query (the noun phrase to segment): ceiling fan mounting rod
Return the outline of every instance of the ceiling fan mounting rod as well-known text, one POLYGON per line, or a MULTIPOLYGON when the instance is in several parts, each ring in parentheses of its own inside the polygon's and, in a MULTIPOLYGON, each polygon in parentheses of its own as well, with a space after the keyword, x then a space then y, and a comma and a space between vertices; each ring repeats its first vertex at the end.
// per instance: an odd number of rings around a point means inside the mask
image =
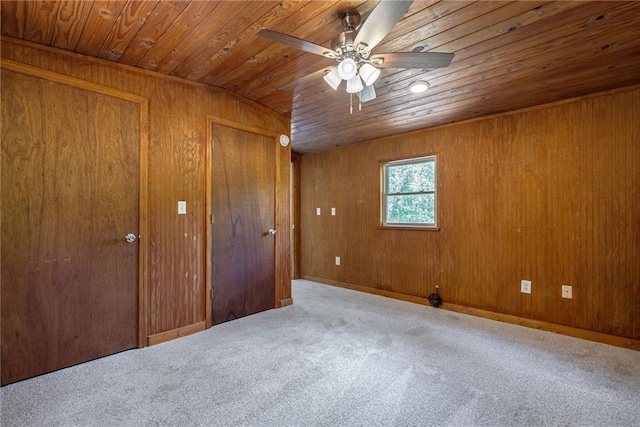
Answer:
POLYGON ((338 14, 338 15, 342 22, 343 27, 345 31, 351 31, 356 29, 360 26, 361 20, 361 16, 359 12, 355 9, 346 9, 338 14))

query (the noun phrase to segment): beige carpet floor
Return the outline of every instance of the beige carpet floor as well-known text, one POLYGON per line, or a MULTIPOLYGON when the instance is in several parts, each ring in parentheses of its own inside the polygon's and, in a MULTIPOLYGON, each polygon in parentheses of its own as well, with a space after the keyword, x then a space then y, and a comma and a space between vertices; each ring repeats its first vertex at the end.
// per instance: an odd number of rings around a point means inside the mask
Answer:
POLYGON ((200 333, 144 349, 128 351, 3 387, 0 425, 7 426, 463 426, 640 426, 640 352, 619 348, 305 281, 293 282, 294 305, 229 322, 200 333))

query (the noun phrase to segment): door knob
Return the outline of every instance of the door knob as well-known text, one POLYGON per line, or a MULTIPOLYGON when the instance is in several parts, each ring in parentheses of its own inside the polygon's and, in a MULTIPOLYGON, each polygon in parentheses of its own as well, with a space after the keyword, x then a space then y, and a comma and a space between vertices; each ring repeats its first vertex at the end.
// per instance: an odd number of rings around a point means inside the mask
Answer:
POLYGON ((128 243, 132 243, 136 240, 136 236, 134 234, 130 233, 125 236, 125 241, 128 243))
POLYGON ((269 229, 268 234, 272 236, 274 236, 276 234, 276 230, 274 229, 269 229))

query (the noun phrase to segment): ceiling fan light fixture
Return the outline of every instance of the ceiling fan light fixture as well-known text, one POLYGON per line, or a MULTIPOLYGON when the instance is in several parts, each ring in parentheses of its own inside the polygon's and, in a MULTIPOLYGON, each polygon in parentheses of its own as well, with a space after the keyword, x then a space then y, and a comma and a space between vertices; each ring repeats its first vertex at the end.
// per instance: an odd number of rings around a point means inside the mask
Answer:
POLYGON ((357 72, 357 66, 354 60, 350 58, 346 58, 340 62, 337 68, 340 77, 345 80, 349 80, 356 76, 357 72))
POLYGON ((349 93, 355 93, 360 92, 363 88, 362 80, 361 80, 360 76, 356 75, 355 76, 348 80, 347 81, 347 87, 346 91, 349 93))
POLYGON ((336 91, 342 81, 342 79, 339 73, 338 67, 334 67, 334 68, 323 76, 323 79, 336 91))
POLYGON ((422 93, 429 89, 430 85, 427 81, 413 81, 409 86, 410 91, 413 93, 417 94, 422 93))
MULTIPOLYGON (((448 67, 454 57, 453 53, 426 52, 431 45, 425 42, 414 47, 411 52, 373 53, 374 49, 392 30, 408 11, 414 0, 380 0, 370 13, 365 22, 361 25, 361 17, 357 10, 352 8, 344 10, 339 14, 345 29, 331 41, 331 49, 322 46, 307 40, 264 28, 258 31, 258 35, 293 48, 336 60, 337 66, 322 69, 283 87, 284 91, 322 75, 324 79, 334 90, 338 90, 342 80, 346 80, 346 92, 350 94, 350 111, 353 110, 353 93, 357 95, 359 109, 363 103, 376 98, 374 84, 381 75, 381 68, 417 69, 421 70, 448 67)), ((412 93, 420 93, 425 91, 430 87, 427 81, 414 81, 409 86, 412 93)), ((385 83, 390 83, 388 76, 385 83)))
POLYGON ((376 81, 379 76, 381 71, 379 69, 368 63, 366 63, 361 66, 359 73, 365 85, 370 86, 376 81))

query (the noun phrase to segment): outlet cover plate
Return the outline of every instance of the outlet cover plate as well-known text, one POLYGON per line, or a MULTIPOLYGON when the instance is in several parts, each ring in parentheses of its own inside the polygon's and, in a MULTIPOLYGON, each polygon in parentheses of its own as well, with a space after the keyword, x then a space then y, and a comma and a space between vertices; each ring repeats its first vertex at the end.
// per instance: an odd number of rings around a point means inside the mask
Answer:
POLYGON ((567 285, 563 285, 562 288, 562 298, 571 299, 572 299, 572 286, 567 285))
POLYGON ((529 280, 521 280, 521 293, 531 294, 531 281, 529 280))

